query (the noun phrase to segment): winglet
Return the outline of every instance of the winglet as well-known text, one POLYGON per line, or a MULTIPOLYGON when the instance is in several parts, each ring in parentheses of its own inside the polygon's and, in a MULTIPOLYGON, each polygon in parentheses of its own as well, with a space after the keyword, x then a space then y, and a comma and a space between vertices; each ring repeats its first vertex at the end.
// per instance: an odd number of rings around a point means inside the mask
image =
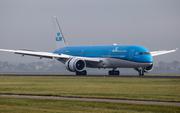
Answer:
POLYGON ((179 48, 176 48, 176 52, 178 49, 179 48))

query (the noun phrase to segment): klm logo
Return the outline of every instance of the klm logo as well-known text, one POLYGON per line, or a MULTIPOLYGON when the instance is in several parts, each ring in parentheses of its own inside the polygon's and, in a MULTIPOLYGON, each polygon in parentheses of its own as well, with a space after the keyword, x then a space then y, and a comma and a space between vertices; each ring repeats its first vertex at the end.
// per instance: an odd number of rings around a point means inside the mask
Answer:
POLYGON ((58 32, 57 34, 56 41, 62 41, 62 37, 60 37, 60 33, 58 32))
POLYGON ((56 41, 62 41, 62 37, 56 37, 56 41))

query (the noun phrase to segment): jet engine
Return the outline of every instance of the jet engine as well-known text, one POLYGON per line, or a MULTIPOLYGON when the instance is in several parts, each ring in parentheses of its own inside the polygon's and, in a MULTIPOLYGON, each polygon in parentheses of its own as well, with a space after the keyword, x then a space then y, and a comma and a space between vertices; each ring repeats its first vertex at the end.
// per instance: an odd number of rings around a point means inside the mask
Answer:
POLYGON ((86 67, 86 63, 83 59, 77 58, 73 58, 69 60, 68 60, 65 64, 66 69, 72 72, 82 72, 86 67))
POLYGON ((136 68, 134 68, 135 70, 139 72, 139 70, 140 72, 142 68, 143 70, 143 72, 149 72, 153 70, 154 66, 154 64, 149 65, 151 66, 140 68, 142 67, 136 68))

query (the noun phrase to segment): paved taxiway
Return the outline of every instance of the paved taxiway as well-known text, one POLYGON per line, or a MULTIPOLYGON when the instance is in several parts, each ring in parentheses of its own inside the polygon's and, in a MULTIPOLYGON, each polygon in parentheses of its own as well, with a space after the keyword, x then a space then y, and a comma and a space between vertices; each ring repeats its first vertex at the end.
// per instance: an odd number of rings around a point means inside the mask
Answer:
POLYGON ((83 101, 95 101, 104 102, 108 102, 123 103, 129 103, 138 104, 142 104, 157 105, 165 105, 176 106, 180 106, 180 103, 172 102, 163 102, 147 101, 143 101, 127 100, 123 100, 107 99, 101 99, 85 98, 77 98, 65 97, 61 97, 45 96, 38 96, 22 95, 6 95, 0 94, 0 97, 4 97, 17 98, 23 98, 38 99, 48 99, 63 100, 68 100, 83 101))
POLYGON ((120 76, 114 75, 64 75, 60 74, 62 75, 58 74, 14 74, 16 73, 10 74, 5 74, 7 73, 3 74, 0 74, 0 76, 53 76, 58 77, 56 76, 61 77, 121 77, 136 78, 179 78, 180 80, 180 76, 169 76, 167 75, 168 76, 150 75, 141 76, 135 75, 118 75, 120 76))

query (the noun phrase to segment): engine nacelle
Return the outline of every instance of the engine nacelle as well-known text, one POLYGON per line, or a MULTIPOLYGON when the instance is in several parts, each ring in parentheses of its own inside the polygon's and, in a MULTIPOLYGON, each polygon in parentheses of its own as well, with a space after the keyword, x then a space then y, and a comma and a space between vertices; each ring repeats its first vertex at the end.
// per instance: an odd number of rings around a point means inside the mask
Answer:
POLYGON ((73 58, 69 60, 65 63, 65 65, 66 69, 72 72, 82 72, 86 67, 86 62, 83 60, 79 58, 73 58))
POLYGON ((140 72, 142 68, 144 72, 149 72, 153 70, 154 66, 154 64, 152 64, 149 66, 144 68, 138 67, 140 68, 134 68, 135 70, 139 72, 139 70, 140 72))

